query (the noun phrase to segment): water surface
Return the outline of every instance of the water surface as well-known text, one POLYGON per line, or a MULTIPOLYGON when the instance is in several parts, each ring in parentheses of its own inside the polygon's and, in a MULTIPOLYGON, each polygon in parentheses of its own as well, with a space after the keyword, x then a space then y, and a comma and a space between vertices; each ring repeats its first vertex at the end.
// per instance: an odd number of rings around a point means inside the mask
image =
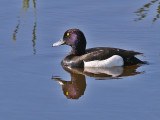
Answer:
POLYGON ((160 29, 159 14, 159 0, 150 1, 128 0, 121 1, 117 0, 111 1, 100 0, 98 1, 94 0, 76 1, 72 0, 64 1, 54 1, 50 0, 46 1, 26 0, 21 1, 17 0, 12 1, 6 0, 1 2, 0 13, 1 38, 0 43, 0 52, 1 56, 0 63, 0 119, 5 120, 38 120, 69 119, 81 119, 86 120, 90 119, 97 120, 97 119, 126 120, 130 119, 137 120, 159 120, 160 116, 160 99, 159 95, 160 91, 159 71, 160 53, 160 37, 159 33, 160 29), (109 47, 113 47, 138 51, 144 53, 145 57, 139 56, 140 60, 148 61, 149 65, 135 66, 124 68, 118 68, 115 70, 95 70, 100 73, 96 73, 92 69, 86 70, 73 70, 67 71, 61 67, 60 63, 64 56, 70 51, 70 47, 66 46, 62 46, 53 48, 52 44, 60 39, 65 31, 71 28, 80 28, 84 33, 87 40, 87 48, 104 46, 109 47), (65 86, 58 84, 63 83, 65 86), (69 90, 71 89, 71 94, 69 90), (73 95, 72 97, 68 95, 73 95))

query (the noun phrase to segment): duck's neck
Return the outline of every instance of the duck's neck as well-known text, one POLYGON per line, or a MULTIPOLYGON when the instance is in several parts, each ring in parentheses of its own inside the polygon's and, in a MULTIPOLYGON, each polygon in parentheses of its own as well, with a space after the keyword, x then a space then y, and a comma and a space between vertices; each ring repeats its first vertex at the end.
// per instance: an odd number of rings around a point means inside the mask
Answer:
POLYGON ((78 47, 72 46, 72 50, 71 50, 70 54, 78 56, 85 54, 85 48, 81 47, 78 47))

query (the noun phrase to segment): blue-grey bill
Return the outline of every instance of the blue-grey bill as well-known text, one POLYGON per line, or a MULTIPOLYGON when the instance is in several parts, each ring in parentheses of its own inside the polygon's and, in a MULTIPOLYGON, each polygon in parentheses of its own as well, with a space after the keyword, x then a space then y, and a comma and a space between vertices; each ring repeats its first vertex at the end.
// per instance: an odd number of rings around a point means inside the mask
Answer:
POLYGON ((64 44, 65 42, 64 43, 63 39, 60 40, 52 45, 54 47, 55 46, 59 46, 64 44))

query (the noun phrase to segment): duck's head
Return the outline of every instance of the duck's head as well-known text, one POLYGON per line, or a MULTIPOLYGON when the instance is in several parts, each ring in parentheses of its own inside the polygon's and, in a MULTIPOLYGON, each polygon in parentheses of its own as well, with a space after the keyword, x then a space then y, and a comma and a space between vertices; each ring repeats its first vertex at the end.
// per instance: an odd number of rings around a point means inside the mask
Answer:
POLYGON ((86 44, 86 40, 84 35, 82 31, 78 29, 71 29, 67 30, 64 34, 63 38, 59 41, 53 44, 53 46, 57 46, 64 45, 64 44, 68 45, 72 47, 72 49, 71 53, 78 55, 81 55, 85 53, 86 44))

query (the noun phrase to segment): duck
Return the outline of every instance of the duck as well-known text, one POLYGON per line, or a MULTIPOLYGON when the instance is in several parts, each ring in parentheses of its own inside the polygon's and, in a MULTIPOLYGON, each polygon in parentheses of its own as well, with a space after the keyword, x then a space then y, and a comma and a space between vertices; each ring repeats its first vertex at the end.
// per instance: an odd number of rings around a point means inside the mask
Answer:
POLYGON ((68 29, 64 34, 62 39, 52 45, 53 47, 62 45, 66 45, 71 46, 72 49, 69 54, 67 54, 61 62, 62 67, 63 66, 67 66, 73 68, 83 68, 87 67, 100 68, 108 68, 118 66, 126 66, 140 64, 145 64, 145 62, 135 57, 137 55, 142 55, 143 57, 143 53, 130 50, 126 50, 117 48, 107 47, 99 47, 86 49, 86 43, 87 45, 86 39, 83 32, 79 29, 76 28, 72 29, 68 29))

